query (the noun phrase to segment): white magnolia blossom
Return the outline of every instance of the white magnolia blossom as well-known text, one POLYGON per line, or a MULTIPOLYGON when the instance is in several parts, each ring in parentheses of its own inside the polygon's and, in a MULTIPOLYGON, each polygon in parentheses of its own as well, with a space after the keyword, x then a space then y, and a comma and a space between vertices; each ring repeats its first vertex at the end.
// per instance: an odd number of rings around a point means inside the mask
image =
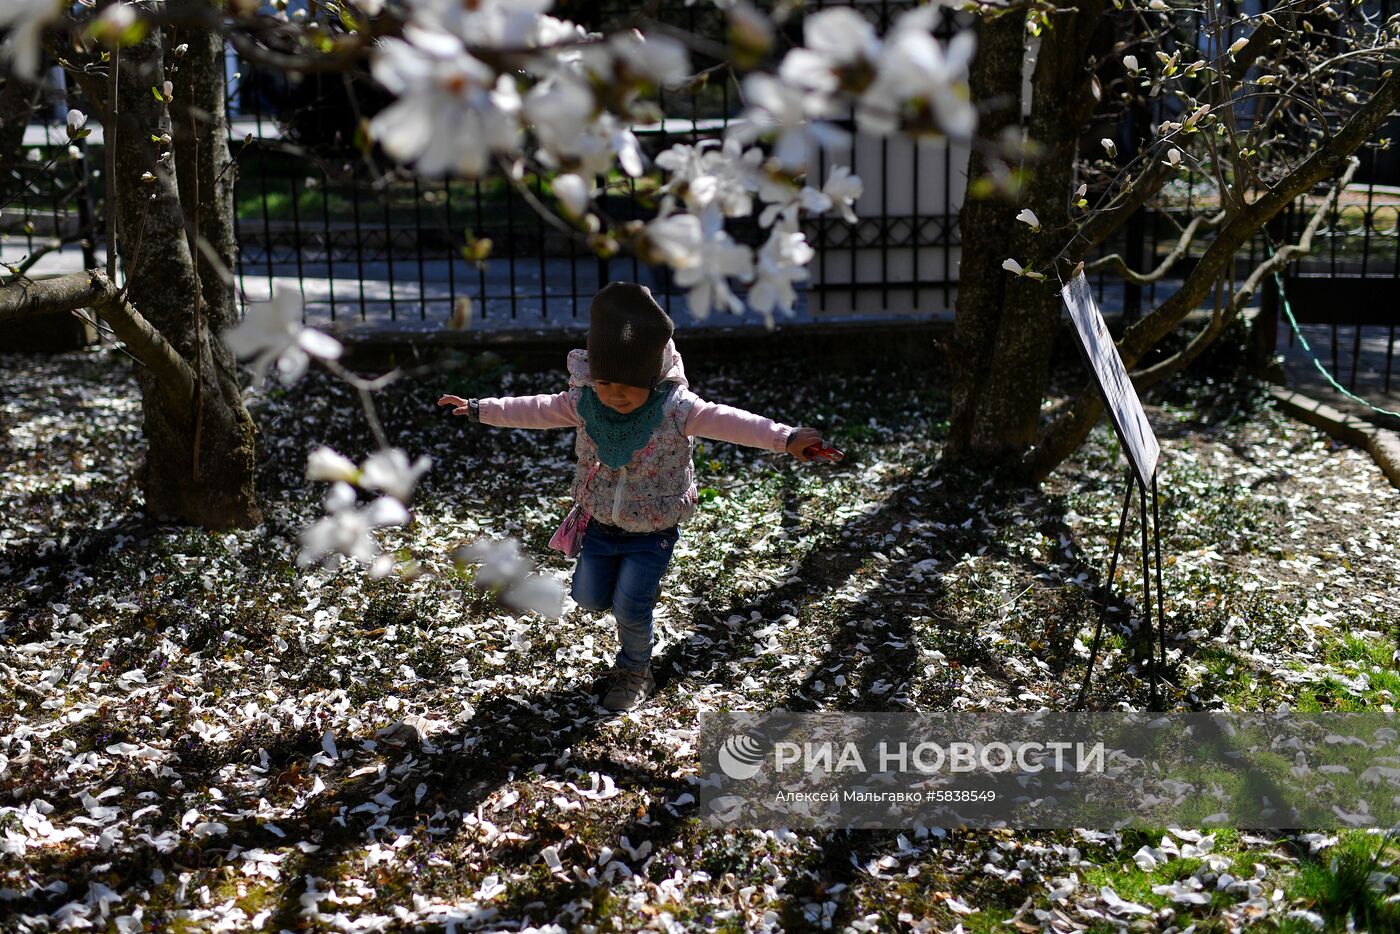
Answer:
POLYGON ((726 217, 745 217, 752 212, 752 192, 770 177, 757 169, 764 156, 759 148, 746 149, 735 137, 722 141, 715 139, 703 140, 694 145, 676 144, 656 157, 655 164, 671 174, 660 190, 666 196, 660 213, 667 214, 674 203, 674 194, 680 190, 687 210, 697 214, 716 204, 726 217))
POLYGON ((812 160, 816 149, 843 145, 849 141, 849 133, 822 118, 836 115, 830 98, 764 73, 751 73, 744 78, 743 89, 748 108, 730 126, 726 135, 744 144, 773 133, 776 137, 773 148, 773 157, 782 169, 792 172, 804 170, 812 160))
POLYGON ((766 327, 770 330, 774 327, 772 313, 775 307, 791 316, 796 298, 793 282, 805 280, 808 276, 806 266, 816 254, 794 221, 786 219, 773 228, 766 243, 758 253, 753 284, 748 293, 749 306, 764 315, 766 327))
POLYGON ((1041 226, 1039 219, 1031 209, 1025 208, 1020 211, 1015 219, 1026 224, 1033 229, 1038 230, 1041 226))
MULTIPOLYGON (((667 173, 657 216, 647 227, 648 240, 685 290, 692 315, 703 320, 717 306, 741 313, 744 305, 731 289, 731 278, 752 284, 749 296, 766 316, 775 308, 790 310, 813 252, 797 229, 802 215, 838 210, 847 224, 858 221, 853 206, 864 188, 846 166, 835 166, 820 189, 801 180, 817 151, 850 142, 849 133, 832 123, 845 74, 865 70, 874 76, 855 104, 861 129, 885 134, 897 129, 908 105, 926 106, 947 134, 963 138, 975 129, 976 113, 968 98, 967 71, 975 40, 966 29, 945 47, 931 35, 941 12, 931 6, 904 13, 882 39, 869 19, 849 6, 817 11, 804 20, 804 46, 787 53, 777 73, 751 72, 743 80, 745 110, 720 139, 673 146, 656 158, 656 167, 667 173), (724 219, 751 216, 755 193, 764 205, 758 223, 771 232, 759 254, 728 236, 724 219)), ((645 171, 643 152, 631 128, 632 84, 672 87, 690 78, 690 54, 680 41, 631 29, 604 36, 548 15, 553 0, 404 0, 409 18, 401 36, 381 39, 374 55, 373 74, 398 100, 373 118, 369 133, 397 160, 414 163, 420 174, 481 176, 498 154, 520 164, 525 130, 537 145, 531 155, 546 169, 559 170, 552 186, 562 213, 582 219, 596 190, 594 180, 615 168, 635 178, 645 171), (513 49, 523 55, 523 65, 499 74, 493 49, 513 49), (621 101, 599 96, 609 86, 623 89, 621 101)), ((719 2, 746 49, 769 48, 773 23, 744 0, 719 2)))
POLYGON ((469 46, 501 48, 524 48, 549 45, 585 35, 581 28, 545 14, 553 5, 552 0, 477 0, 469 4, 456 0, 409 0, 408 5, 412 22, 429 29, 437 29, 455 36, 469 46))
POLYGON ((961 31, 949 42, 946 51, 932 35, 940 12, 937 6, 927 5, 902 13, 887 35, 876 62, 877 76, 863 93, 856 110, 857 125, 862 131, 886 136, 898 129, 897 111, 908 101, 928 100, 941 129, 952 138, 969 139, 976 127, 977 111, 971 100, 967 84, 968 69, 975 49, 975 34, 970 30, 961 31))
POLYGON ((378 490, 406 504, 411 500, 417 481, 432 465, 432 459, 425 455, 410 463, 408 455, 399 448, 382 449, 373 453, 358 467, 349 459, 327 446, 323 445, 313 451, 308 458, 306 473, 308 479, 354 484, 366 490, 378 490))
POLYGON ((853 209, 853 205, 863 193, 863 184, 859 176, 853 175, 847 166, 840 165, 831 167, 827 180, 823 186, 822 191, 839 209, 844 220, 848 223, 855 223, 858 219, 853 209))
POLYGON ((850 7, 834 7, 811 14, 803 24, 805 48, 793 49, 784 56, 777 73, 788 83, 827 94, 840 88, 840 79, 835 70, 866 60, 871 63, 879 59, 881 43, 869 21, 850 7))
POLYGON ((827 194, 809 185, 798 186, 789 182, 766 175, 765 180, 760 187, 759 196, 769 203, 760 214, 758 221, 761 227, 769 227, 780 217, 786 222, 796 220, 800 211, 816 214, 824 213, 833 206, 833 199, 827 194))
POLYGON ((255 357, 251 366, 255 376, 254 385, 260 387, 264 384, 269 366, 276 361, 279 378, 284 385, 294 384, 305 372, 311 356, 326 359, 338 359, 343 349, 339 341, 323 332, 302 326, 302 304, 299 292, 278 285, 271 300, 250 305, 243 320, 223 334, 223 340, 231 352, 240 359, 255 357))
POLYGON ((855 223, 858 219, 851 206, 863 194, 863 185, 859 177, 851 174, 848 166, 832 166, 826 182, 820 190, 807 184, 801 187, 779 176, 760 172, 759 197, 769 203, 759 216, 759 226, 770 227, 779 216, 786 222, 795 224, 801 211, 811 214, 822 214, 837 206, 846 223, 855 223))
POLYGON ((778 70, 784 83, 809 100, 809 106, 823 115, 829 110, 829 96, 840 90, 841 70, 860 66, 874 71, 876 76, 862 93, 855 110, 858 129, 877 135, 888 135, 899 129, 901 111, 908 102, 927 101, 944 132, 956 138, 969 138, 976 126, 976 112, 967 87, 967 73, 976 42, 971 31, 963 30, 948 44, 946 51, 932 35, 940 11, 932 5, 910 10, 898 18, 882 42, 867 19, 851 7, 838 7, 813 13, 804 22, 804 47, 788 51, 778 70))
POLYGON ((356 482, 359 480, 360 470, 353 462, 328 446, 323 445, 315 449, 308 457, 306 475, 308 480, 356 482))
POLYGON ((133 3, 119 2, 108 6, 99 14, 98 23, 100 33, 108 37, 119 37, 128 31, 138 20, 137 6, 133 3))
POLYGON ((587 209, 592 192, 590 184, 577 174, 565 173, 557 176, 552 182, 552 190, 567 214, 573 217, 580 217, 587 209))
POLYGON ((836 7, 813 13, 804 20, 804 43, 809 51, 837 65, 846 65, 877 60, 881 54, 882 44, 869 20, 852 7, 836 7))
POLYGON ((635 28, 612 35, 606 43, 581 47, 578 53, 580 64, 593 75, 605 81, 612 80, 615 69, 621 67, 652 84, 661 87, 672 87, 690 78, 691 68, 688 49, 679 41, 660 35, 645 36, 635 28))
POLYGON ((382 576, 393 562, 379 562, 380 548, 371 533, 373 528, 405 524, 411 517, 401 501, 391 496, 383 496, 364 507, 356 508, 356 490, 347 482, 337 481, 324 498, 327 515, 300 533, 302 547, 296 559, 298 566, 304 568, 319 562, 331 567, 338 565, 343 556, 365 563, 375 562, 371 574, 382 576))
POLYGON ((46 26, 60 17, 69 5, 61 0, 5 0, 0 5, 0 28, 7 28, 9 33, 0 49, 4 58, 11 62, 15 73, 24 79, 31 80, 36 79, 40 48, 40 34, 46 26))
POLYGON ((1043 273, 1037 272, 1026 269, 1017 261, 1012 258, 1006 258, 1002 264, 1002 268, 1018 276, 1029 278, 1036 280, 1044 280, 1047 276, 1043 273))
POLYGON ((652 244, 659 249, 673 270, 676 284, 688 290, 688 307, 697 321, 707 318, 713 306, 721 304, 736 314, 743 312, 743 302, 729 289, 728 278, 732 276, 748 281, 753 275, 752 249, 734 241, 724 229, 722 213, 713 204, 701 216, 683 213, 659 217, 647 225, 647 235, 652 244))
POLYGON ((513 76, 500 74, 468 53, 459 38, 448 33, 426 30, 409 23, 403 30, 407 41, 391 37, 380 40, 373 57, 372 74, 399 99, 371 119, 368 131, 394 159, 413 163, 420 174, 437 177, 453 170, 473 178, 486 172, 493 152, 513 152, 518 142, 521 101, 513 76))
POLYGON ((426 455, 421 456, 411 463, 406 452, 397 448, 378 451, 370 455, 361 466, 359 484, 366 489, 378 490, 406 504, 411 500, 418 478, 432 466, 432 459, 426 455))
POLYGON ((88 119, 86 114, 76 109, 69 109, 66 118, 66 131, 69 139, 80 139, 89 135, 91 131, 84 128, 88 119))
POLYGON ((611 169, 615 160, 630 177, 640 176, 644 169, 640 145, 631 130, 611 113, 597 114, 593 91, 571 75, 559 73, 535 85, 523 99, 523 113, 540 144, 539 158, 545 165, 553 167, 572 162, 571 169, 579 174, 604 175, 611 169))
POLYGON ((473 585, 479 589, 488 590, 500 589, 501 601, 520 611, 532 610, 548 617, 557 618, 563 614, 563 589, 559 582, 551 576, 533 573, 535 564, 521 553, 517 540, 492 541, 488 539, 479 539, 471 544, 458 548, 454 555, 454 561, 459 565, 474 563, 480 565, 473 578, 473 585))

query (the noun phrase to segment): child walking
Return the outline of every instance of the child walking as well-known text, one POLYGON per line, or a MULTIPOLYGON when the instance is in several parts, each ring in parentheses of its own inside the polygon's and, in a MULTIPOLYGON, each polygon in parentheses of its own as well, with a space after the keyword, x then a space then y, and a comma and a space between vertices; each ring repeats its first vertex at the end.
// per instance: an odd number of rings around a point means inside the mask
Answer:
POLYGON ((610 710, 628 710, 645 700, 656 689, 650 662, 653 644, 653 612, 681 525, 697 508, 692 439, 697 436, 790 454, 806 462, 805 448, 822 440, 816 428, 789 426, 735 407, 708 402, 692 393, 673 340, 674 324, 644 285, 615 281, 599 291, 591 301, 587 347, 567 354, 569 389, 554 394, 474 399, 444 394, 437 404, 453 406, 453 414, 494 426, 535 429, 577 428, 575 448, 578 459, 571 489, 574 499, 590 515, 571 584, 571 596, 582 609, 614 613, 620 646, 602 703, 610 710))

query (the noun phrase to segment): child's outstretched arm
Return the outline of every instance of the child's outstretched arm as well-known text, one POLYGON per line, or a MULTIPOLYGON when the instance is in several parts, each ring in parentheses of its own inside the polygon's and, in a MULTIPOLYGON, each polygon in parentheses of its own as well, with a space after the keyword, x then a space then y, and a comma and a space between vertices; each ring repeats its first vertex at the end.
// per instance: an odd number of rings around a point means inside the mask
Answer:
POLYGON ((479 399, 466 399, 453 395, 443 395, 437 404, 454 406, 452 415, 467 417, 485 424, 502 427, 534 429, 579 427, 582 423, 568 390, 559 393, 509 397, 491 397, 479 399))
POLYGON ((803 452, 810 444, 821 442, 821 435, 815 428, 790 426, 739 408, 707 401, 686 390, 680 390, 693 396, 693 402, 685 424, 685 434, 730 442, 780 453, 787 452, 802 461, 811 460, 803 452))

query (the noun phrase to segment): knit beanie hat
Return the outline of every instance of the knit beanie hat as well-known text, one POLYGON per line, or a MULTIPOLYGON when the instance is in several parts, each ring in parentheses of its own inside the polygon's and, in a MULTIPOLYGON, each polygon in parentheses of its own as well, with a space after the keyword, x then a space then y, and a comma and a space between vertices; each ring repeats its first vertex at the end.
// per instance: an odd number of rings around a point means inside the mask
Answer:
POLYGON ((662 375, 662 357, 664 349, 674 332, 674 323, 655 300, 647 287, 634 283, 617 281, 607 285, 595 295, 591 302, 587 348, 589 371, 593 379, 652 389, 662 375))

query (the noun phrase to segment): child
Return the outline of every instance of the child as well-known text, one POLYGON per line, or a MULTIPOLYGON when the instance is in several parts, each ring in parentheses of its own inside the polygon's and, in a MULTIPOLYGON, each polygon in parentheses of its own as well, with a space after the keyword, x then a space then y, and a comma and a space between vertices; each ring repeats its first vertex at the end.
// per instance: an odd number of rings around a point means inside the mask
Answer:
POLYGON ((587 349, 568 353, 569 389, 555 394, 471 400, 445 394, 437 404, 454 406, 452 413, 494 426, 524 428, 576 427, 577 465, 571 493, 590 516, 573 576, 571 596, 582 609, 612 611, 618 624, 620 647, 603 702, 611 711, 634 708, 655 690, 651 666, 653 611, 681 524, 697 510, 697 490, 693 470, 693 437, 698 436, 791 454, 806 462, 805 448, 822 440, 816 429, 785 425, 740 409, 703 400, 691 392, 673 340, 673 322, 643 285, 615 281, 599 291, 591 302, 587 349))

